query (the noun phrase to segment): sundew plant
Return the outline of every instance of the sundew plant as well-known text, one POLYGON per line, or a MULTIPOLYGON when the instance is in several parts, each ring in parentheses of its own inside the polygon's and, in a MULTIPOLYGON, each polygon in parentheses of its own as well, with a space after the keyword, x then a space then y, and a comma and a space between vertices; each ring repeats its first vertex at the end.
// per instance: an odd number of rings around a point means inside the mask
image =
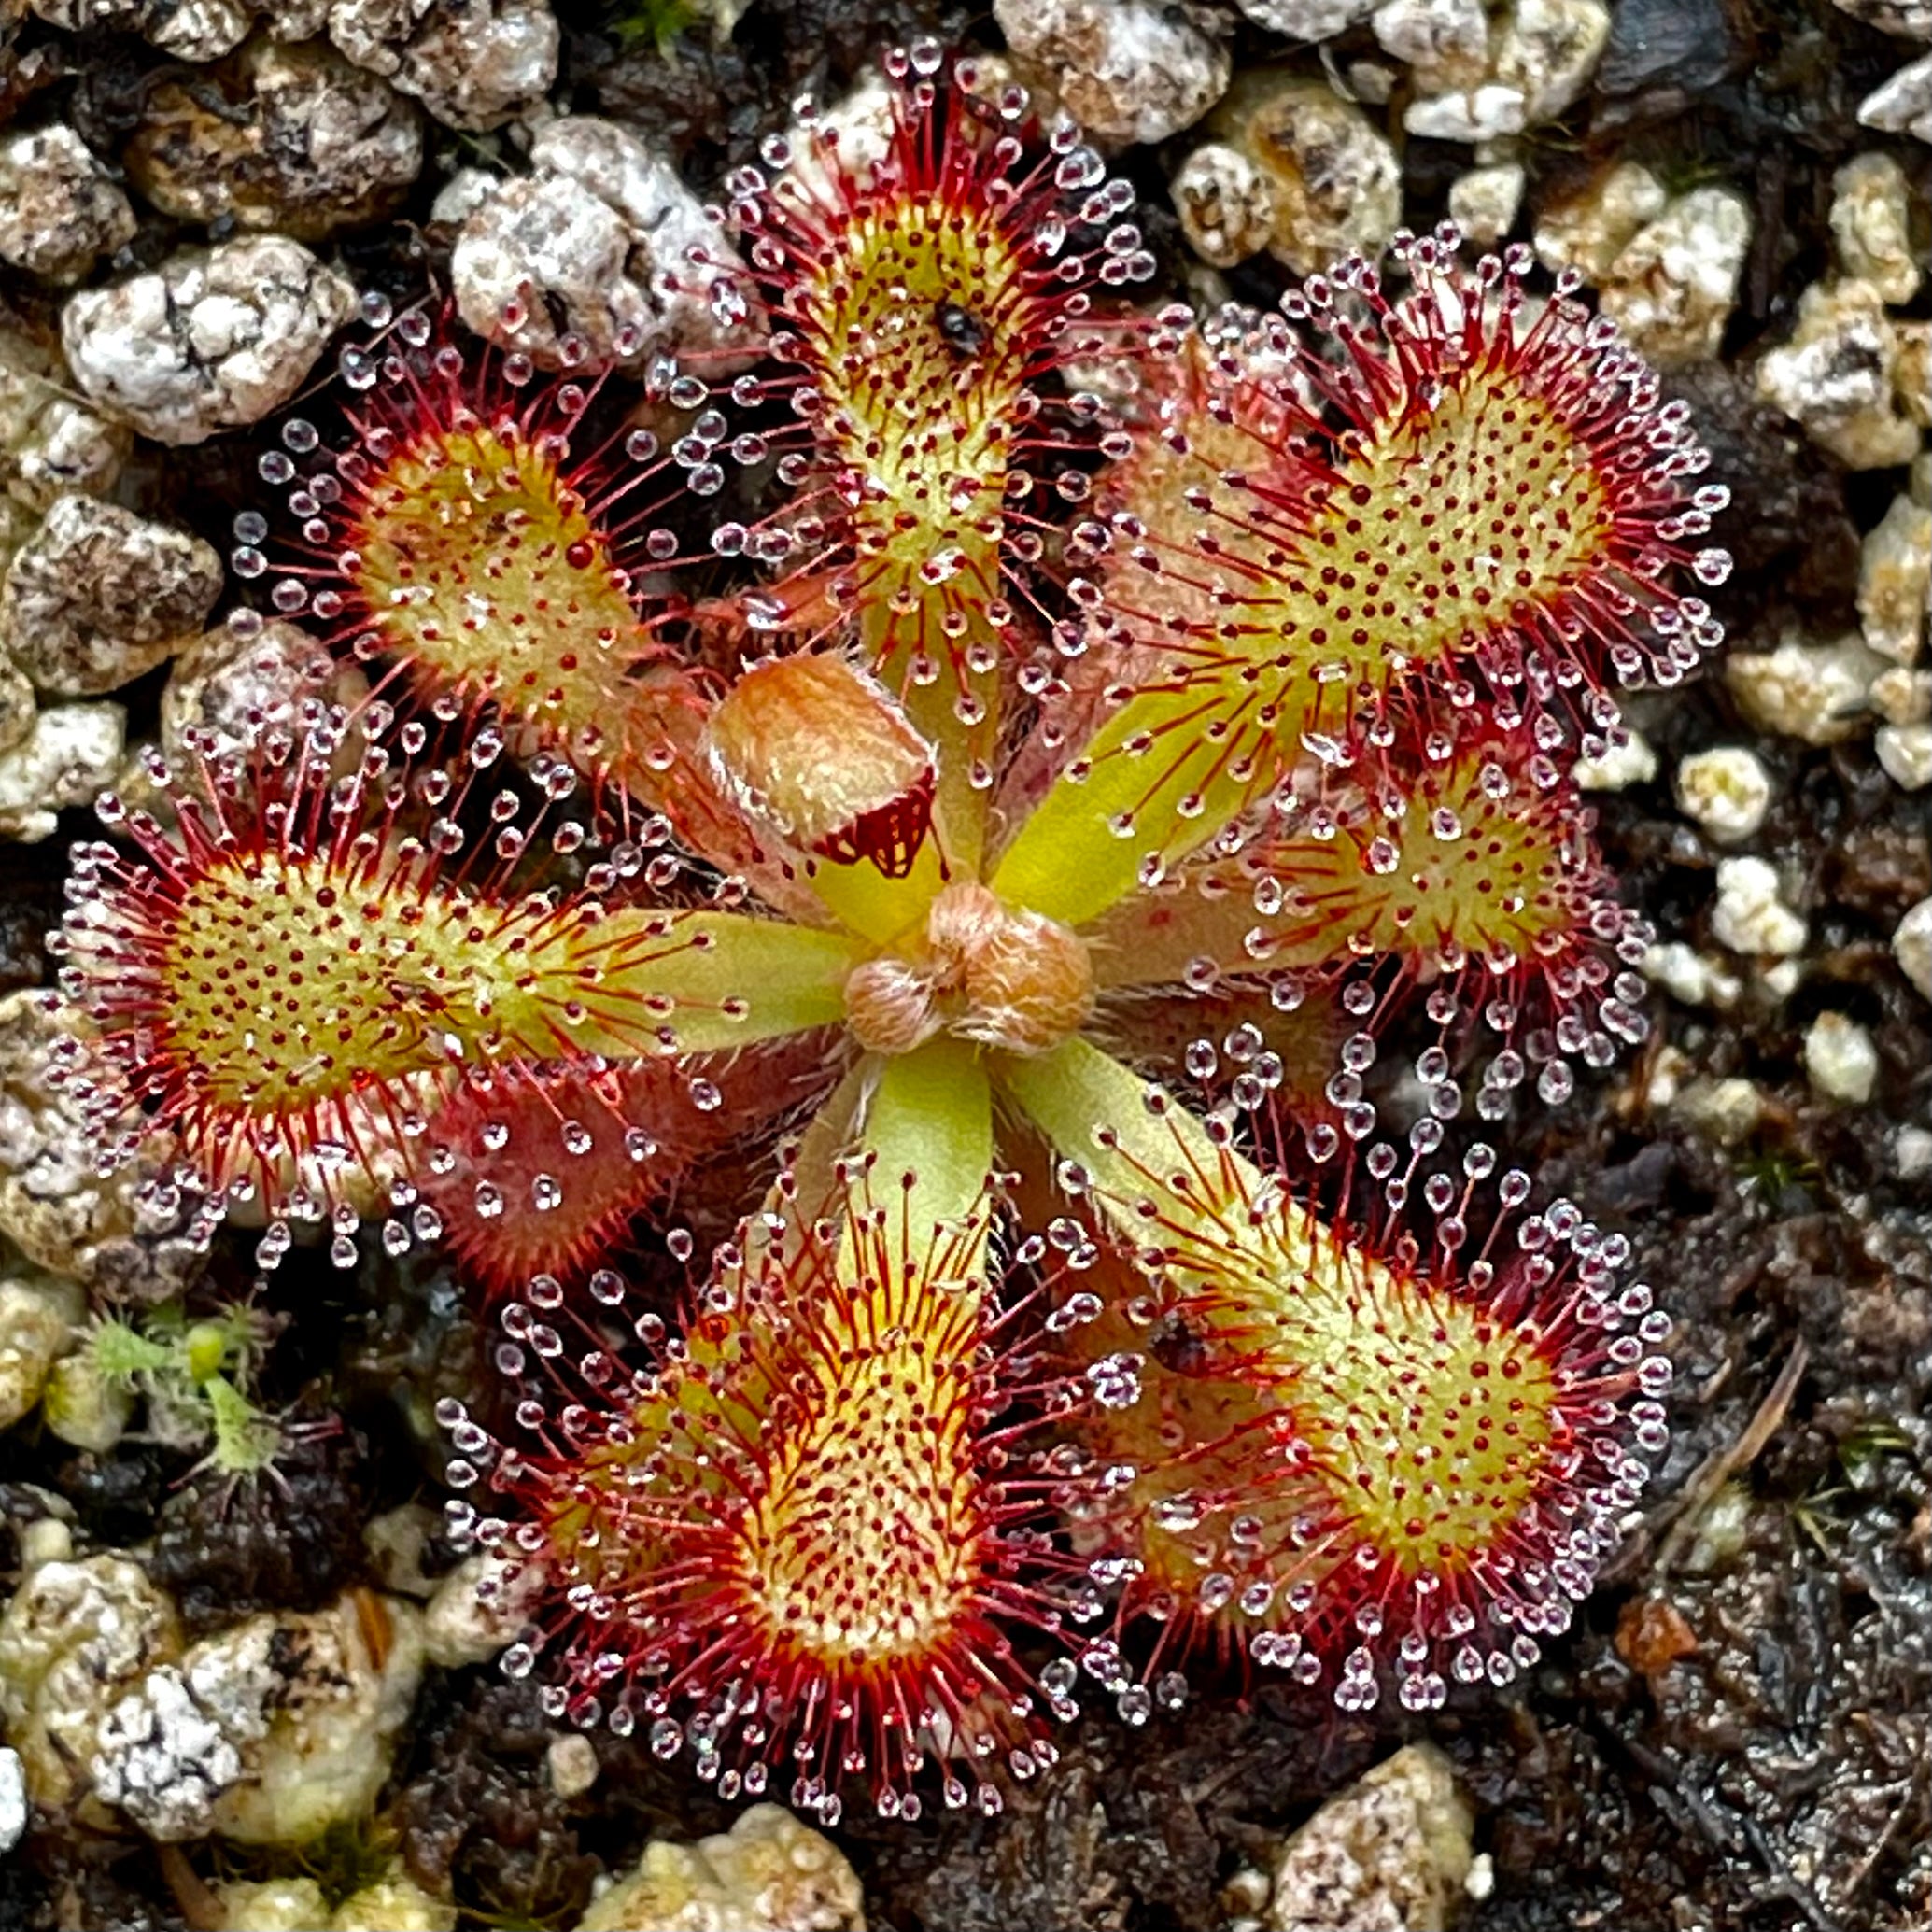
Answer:
POLYGON ((345 353, 341 435, 291 420, 261 466, 289 518, 247 517, 236 565, 375 678, 355 709, 323 701, 174 775, 165 811, 105 807, 113 838, 77 853, 62 989, 78 1019, 62 1058, 114 1159, 165 1129, 185 1187, 259 1220, 265 1264, 317 1223, 346 1266, 371 1217, 390 1248, 443 1244, 493 1309, 501 1399, 446 1405, 456 1528, 497 1557, 493 1587, 529 1615, 506 1668, 537 1675, 553 1715, 642 1735, 732 1795, 772 1790, 832 1821, 856 1789, 888 1813, 978 1803, 1047 1764, 1084 1678, 1137 1724, 1234 1652, 1361 1709, 1511 1681, 1584 1600, 1665 1442, 1666 1324, 1612 1234, 1509 1165, 1511 1126, 1643 1036, 1642 924, 1619 905, 1569 769, 1618 730, 1615 686, 1677 682, 1720 636, 1701 594, 1728 566, 1702 539, 1724 501, 1683 411, 1565 278, 1539 294, 1519 255, 1467 261, 1446 232, 1310 278, 1272 314, 1151 308, 1133 193, 1068 127, 925 46, 893 57, 890 126, 847 133, 811 117, 726 184, 739 263, 699 263, 743 348, 651 372, 533 366, 513 306, 488 350, 411 310, 345 353), (740 1189, 702 1239, 675 1203, 700 1161, 740 1189), (653 1299, 637 1232, 655 1223, 691 1280, 678 1307, 653 1299))

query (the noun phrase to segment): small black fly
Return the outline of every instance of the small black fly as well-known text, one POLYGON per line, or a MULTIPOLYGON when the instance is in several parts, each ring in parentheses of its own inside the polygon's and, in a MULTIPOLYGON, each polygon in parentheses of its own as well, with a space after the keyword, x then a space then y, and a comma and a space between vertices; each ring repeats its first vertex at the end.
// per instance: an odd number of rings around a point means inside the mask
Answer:
POLYGON ((935 304, 934 320, 949 349, 961 360, 976 359, 984 348, 991 333, 988 324, 957 303, 943 299, 935 304))

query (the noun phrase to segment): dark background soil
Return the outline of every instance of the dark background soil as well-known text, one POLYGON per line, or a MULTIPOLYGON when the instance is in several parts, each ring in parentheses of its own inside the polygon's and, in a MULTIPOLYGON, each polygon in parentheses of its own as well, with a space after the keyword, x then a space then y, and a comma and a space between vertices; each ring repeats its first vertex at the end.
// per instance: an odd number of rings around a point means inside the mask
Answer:
MULTIPOLYGON (((1514 1123, 1511 1153, 1603 1225, 1626 1229, 1677 1328, 1676 1436, 1641 1531, 1550 1659, 1505 1695, 1462 1693, 1425 1726, 1341 1718, 1327 1705, 1201 1674, 1188 1712, 1133 1732, 1096 1713, 1067 1732, 1063 1762, 994 1820, 850 1821, 839 1835, 865 1879, 873 1924, 945 1932, 1089 1932, 1217 1925, 1224 1881, 1415 1728, 1450 1752, 1477 1801, 1495 1891, 1469 1918, 1475 1932, 1547 1932, 1594 1926, 1728 1932, 1932 1925, 1932 1189, 1897 1179, 1896 1123, 1932 1121, 1932 1011, 1900 979, 1885 944, 1902 910, 1932 891, 1932 811, 1886 779, 1862 741, 1827 751, 1754 739, 1713 680, 1634 708, 1666 777, 1603 801, 1603 839, 1629 895, 1666 937, 1700 938, 1715 859, 1670 806, 1667 774, 1680 753, 1712 741, 1756 742, 1781 790, 1758 850, 1802 855, 1815 947, 1799 992, 1722 1019, 1657 1001, 1657 1033, 1706 1074, 1752 1078, 1772 1100, 1748 1145, 1720 1151, 1648 1112, 1641 1061, 1514 1123), (1798 1053, 1804 1025, 1826 1004, 1872 1027, 1883 1065, 1873 1104, 1848 1110, 1810 1094, 1798 1053), (1689 1524, 1723 1484, 1746 1500, 1741 1548, 1702 1571, 1689 1524)), ((1586 102, 1528 140, 1529 204, 1608 159, 1639 158, 1678 188, 1701 179, 1739 185, 1755 202, 1756 236, 1723 360, 1678 382, 1737 501, 1721 532, 1741 564, 1719 606, 1736 640, 1770 642, 1788 626, 1827 639, 1854 628, 1858 541, 1903 482, 1897 472, 1851 476, 1756 405, 1732 364, 1787 330, 1801 289, 1826 270, 1831 173, 1851 153, 1890 147, 1928 202, 1932 150, 1858 129, 1854 105, 1913 50, 1849 21, 1825 0, 1619 0, 1612 46, 1586 102)), ((156 1567, 198 1629, 255 1607, 316 1605, 361 1573, 367 1516, 435 1489, 441 1449, 421 1424, 435 1393, 467 1379, 477 1338, 447 1277, 374 1260, 346 1282, 297 1259, 273 1286, 273 1304, 295 1317, 272 1357, 270 1400, 302 1402, 324 1426, 291 1460, 292 1499, 221 1501, 162 1452, 132 1445, 99 1460, 20 1431, 0 1441, 0 1508, 16 1523, 45 1512, 31 1484, 67 1498, 88 1532, 115 1544, 156 1538, 156 1567)), ((651 1833, 720 1829, 729 1821, 685 1772, 604 1740, 599 1783, 568 1811, 548 1790, 533 1693, 482 1671, 431 1675, 378 1830, 316 1854, 335 1880, 398 1842, 425 1882, 449 1883, 472 1925, 570 1924, 598 1869, 627 1865, 651 1833)), ((975 45, 998 41, 982 14, 882 0, 755 0, 726 47, 693 28, 669 63, 588 0, 571 0, 561 98, 666 144, 707 190, 808 91, 835 98, 883 44, 923 28, 975 45)), ((43 1819, 0 1874, 0 1928, 184 1925, 184 1897, 151 1847, 43 1819)), ((40 981, 65 843, 0 849, 0 987, 40 981)), ((255 453, 247 436, 152 462, 147 488, 223 542, 255 453)), ((109 123, 164 60, 138 41, 104 36, 63 43, 72 113, 109 123)), ((402 220, 349 242, 349 266, 369 278, 419 284, 434 248, 402 220)), ((1163 196, 1187 139, 1119 160, 1145 192, 1144 224, 1178 271, 1182 246, 1163 196)), ((1468 150, 1413 141, 1404 155, 1411 223, 1434 220, 1468 150)), ((1265 264, 1230 277, 1234 294, 1271 301, 1281 284, 1265 264)), ((210 1291, 246 1285, 241 1245, 218 1258, 210 1291)), ((237 1854, 193 1847, 196 1869, 257 1870, 237 1854)), ((1242 24, 1236 61, 1290 51, 1242 24)), ((166 252, 169 225, 152 219, 138 251, 166 252)))

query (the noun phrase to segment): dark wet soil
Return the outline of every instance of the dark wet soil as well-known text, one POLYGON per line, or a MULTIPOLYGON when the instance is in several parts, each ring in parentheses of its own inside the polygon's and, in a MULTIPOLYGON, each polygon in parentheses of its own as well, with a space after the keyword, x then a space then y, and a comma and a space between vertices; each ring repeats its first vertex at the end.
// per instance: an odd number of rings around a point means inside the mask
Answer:
MULTIPOLYGON (((1657 1036, 1638 1063, 1512 1126, 1512 1153, 1603 1225, 1626 1229, 1676 1327, 1675 1439, 1638 1533, 1566 1641, 1508 1694, 1461 1695, 1425 1726, 1341 1718, 1329 1706, 1201 1674, 1192 1708, 1136 1732, 1093 1714, 1066 1734, 1063 1762, 995 1818, 849 1823, 839 1836, 866 1880, 870 1923, 915 1932, 1204 1932, 1227 1919, 1220 1888, 1327 1796, 1417 1730, 1446 1748, 1474 1793, 1496 1882, 1472 1932, 1568 1932, 1592 1926, 1699 1932, 1897 1931, 1932 1923, 1932 1189, 1897 1178, 1896 1124, 1932 1121, 1932 1011, 1900 980, 1885 943, 1902 910, 1932 891, 1932 811, 1883 776, 1865 743, 1818 750, 1757 741, 1781 795, 1761 848, 1801 855, 1819 957, 1797 995, 1723 1018, 1657 1002, 1657 1036), (1753 1079, 1772 1103, 1749 1143, 1719 1151, 1646 1110, 1645 1064, 1666 1043, 1700 1073, 1753 1079), (1826 1004, 1872 1028, 1883 1067, 1869 1108, 1827 1107, 1804 1084, 1803 1027, 1826 1004), (1728 1538, 1696 1533, 1717 1497, 1728 1538)), ((1757 237, 1723 362, 1678 382, 1737 501, 1721 532, 1741 563, 1720 612, 1744 643, 1854 628, 1857 545, 1902 479, 1847 475, 1756 403, 1731 365, 1787 325, 1801 289, 1826 268, 1831 171, 1852 152, 1890 146, 1922 190, 1932 182, 1932 149, 1858 130, 1854 106, 1908 52, 1818 0, 1619 0, 1612 46, 1587 101, 1529 142, 1530 200, 1612 158, 1640 158, 1675 185, 1724 180, 1754 197, 1757 237)), ((114 1544, 153 1540, 155 1568, 197 1629, 260 1606, 310 1607, 366 1572, 361 1528, 374 1512, 438 1494, 430 1404, 471 1375, 477 1337, 448 1281, 377 1262, 347 1285, 296 1259, 272 1291, 292 1320, 271 1360, 269 1397, 312 1422, 271 1503, 239 1502, 188 1475, 187 1458, 129 1444, 103 1460, 18 1431, 0 1440, 0 1520, 44 1515, 50 1490, 91 1534, 114 1544)), ((569 1925, 599 1871, 628 1863, 650 1834, 720 1829, 729 1818, 684 1770, 605 1739, 598 1784, 569 1807, 550 1792, 533 1693, 480 1671, 431 1676, 372 1843, 398 1845, 425 1883, 452 1889, 471 1925, 569 1925)), ((884 43, 922 27, 992 45, 978 9, 875 0, 754 0, 726 45, 688 31, 670 63, 592 0, 565 4, 567 97, 668 146, 701 188, 745 160, 799 92, 837 94, 884 43)), ((0 1871, 0 1930, 185 1925, 182 1893, 152 1849, 45 1818, 0 1871)), ((1715 860, 1655 783, 1603 800, 1603 840, 1629 896, 1667 938, 1701 938, 1715 860)), ((24 89, 70 90, 80 114, 109 120, 161 58, 117 35, 49 44, 32 24, 14 49, 0 117, 24 89)), ((61 867, 59 845, 0 849, 0 987, 41 980, 61 867)), ((1663 762, 1710 741, 1756 742, 1714 681, 1634 708, 1663 762)), ((217 534, 246 489, 246 448, 224 445, 156 469, 152 489, 205 503, 217 534)), ((349 244, 357 272, 415 284, 434 247, 405 220, 349 244)), ((1410 219, 1433 219, 1466 151, 1409 145, 1410 219)), ((1153 203, 1149 232, 1172 236, 1157 204, 1172 156, 1121 157, 1153 203)), ((1257 30, 1219 14, 1243 60, 1284 53, 1257 30)), ((1231 277, 1234 293, 1266 300, 1276 278, 1255 267, 1231 277)), ((172 238, 161 222, 136 247, 162 253, 172 238)))

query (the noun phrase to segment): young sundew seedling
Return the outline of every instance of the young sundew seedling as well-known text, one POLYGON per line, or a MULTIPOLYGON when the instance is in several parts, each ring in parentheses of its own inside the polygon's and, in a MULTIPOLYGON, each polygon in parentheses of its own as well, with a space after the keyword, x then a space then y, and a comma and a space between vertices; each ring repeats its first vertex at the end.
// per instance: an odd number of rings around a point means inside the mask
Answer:
MULTIPOLYGON (((459 1511, 461 1527, 501 1558, 495 1587, 510 1601, 528 1601, 531 1571, 557 1611, 506 1659, 513 1675, 529 1673, 545 1653, 563 1677, 543 1693, 551 1715, 640 1734, 665 1758, 687 1749, 725 1798, 776 1789, 836 1823, 846 1779, 866 1778, 884 1812, 916 1818, 928 1784, 951 1805, 1001 1806, 990 1770, 1024 1777, 1055 1760, 1042 1724, 1066 1695, 1036 1680, 1015 1651, 1014 1630, 1047 1631, 1099 1605, 1080 1565, 1053 1545, 1054 1513, 1087 1485, 1070 1474, 1049 1429, 1113 1386, 1053 1365, 1013 1310, 994 1319, 980 1291, 983 1244, 972 1220, 941 1235, 915 1234, 899 1204, 877 1207, 861 1178, 858 1203, 797 1228, 797 1238, 723 1248, 680 1339, 648 1313, 635 1326, 654 1347, 651 1368, 623 1375, 601 1346, 568 1363, 570 1321, 551 1283, 501 1311, 511 1365, 560 1373, 573 1399, 520 1406, 529 1446, 501 1446, 452 1404, 446 1413, 463 1460, 457 1479, 517 1506, 514 1519, 459 1511)), ((1048 1326, 1062 1333, 1092 1312, 1077 1290, 1053 1307, 1048 1326)), ((622 1286, 606 1275, 592 1285, 608 1312, 623 1302, 622 1286)), ((1031 1272, 1046 1251, 1036 1239, 1017 1258, 1031 1272)))
MULTIPOLYGON (((1397 237, 1387 274, 1352 261, 1264 317, 1136 317, 1124 303, 1149 267, 1121 189, 1071 129, 1034 130, 1017 91, 978 101, 925 47, 897 60, 893 127, 861 153, 818 120, 729 185, 751 268, 719 298, 759 310, 778 364, 732 382, 740 436, 695 373, 670 385, 707 424, 671 465, 701 502, 735 460, 761 514, 718 523, 691 618, 709 667, 570 652, 557 586, 592 603, 617 584, 614 485, 564 491, 510 432, 459 462, 521 546, 452 564, 456 470, 397 444, 358 489, 388 579, 482 570, 463 665, 393 629, 380 645, 460 731, 465 779, 421 771, 422 724, 331 715, 226 772, 214 810, 80 854, 64 983, 97 1029, 64 1055, 117 1155, 156 1120, 215 1188, 266 1191, 285 1220, 329 1210, 348 1260, 358 1189, 386 1199, 402 1240, 457 1231, 468 1266, 510 1296, 505 1362, 542 1450, 497 1455, 510 1514, 472 1523, 553 1583, 558 1711, 664 1726, 722 1778, 785 1735, 811 1802, 830 1813, 848 1777, 903 1810, 912 1756, 1023 1750, 1039 1710, 1000 1632, 1030 1624, 1048 1712, 1065 1708, 1079 1666, 1002 1566, 1011 1522, 1032 1562, 1087 1566, 1079 1610, 1112 1634, 1072 1645, 1133 1721, 1176 1692, 1186 1636, 1319 1677, 1349 1707, 1507 1672, 1587 1588, 1658 1437, 1657 1326, 1612 1240, 1558 1206, 1531 1215, 1487 1144, 1452 1143, 1478 1057, 1475 1111, 1495 1127, 1641 1035, 1640 925, 1618 907, 1567 768, 1616 727, 1612 679, 1671 682, 1717 640, 1701 597, 1725 559, 1697 545, 1721 500, 1680 410, 1566 285, 1538 306, 1518 260, 1461 262, 1450 238, 1397 237), (575 1087, 662 1075, 734 1124, 793 1114, 795 1158, 746 1163, 744 1236, 707 1277, 717 1293, 641 1368, 559 1376, 571 1272, 608 1284, 636 1204, 596 1160, 569 1208, 575 1087), (558 717, 613 715, 661 670, 681 694, 677 753, 628 798, 620 844, 487 796, 482 773, 537 723, 505 677, 535 638, 558 717), (1038 1386, 999 1260, 1012 1222, 1059 1187, 1048 1251, 1123 1288, 1086 1307, 1074 1367, 1107 1414, 1062 1417, 1055 1474, 1100 1473, 1107 1496, 1035 1489, 1010 1519, 984 1444, 1038 1386), (1379 1139, 1370 1077, 1395 1027, 1410 1041, 1422 1115, 1403 1149, 1379 1139), (523 1196, 571 1235, 521 1295, 523 1196), (762 1053, 811 1065, 816 1083, 760 1076, 762 1053), (841 1205, 854 1187, 892 1204, 888 1226, 841 1205), (1151 1677, 1130 1655, 1163 1609, 1151 1677), (1323 1041, 1340 1064, 1313 1083, 1303 1062, 1323 1041)), ((585 747, 553 732, 534 788, 560 802, 585 747)), ((532 375, 519 422, 554 407, 532 375)))

